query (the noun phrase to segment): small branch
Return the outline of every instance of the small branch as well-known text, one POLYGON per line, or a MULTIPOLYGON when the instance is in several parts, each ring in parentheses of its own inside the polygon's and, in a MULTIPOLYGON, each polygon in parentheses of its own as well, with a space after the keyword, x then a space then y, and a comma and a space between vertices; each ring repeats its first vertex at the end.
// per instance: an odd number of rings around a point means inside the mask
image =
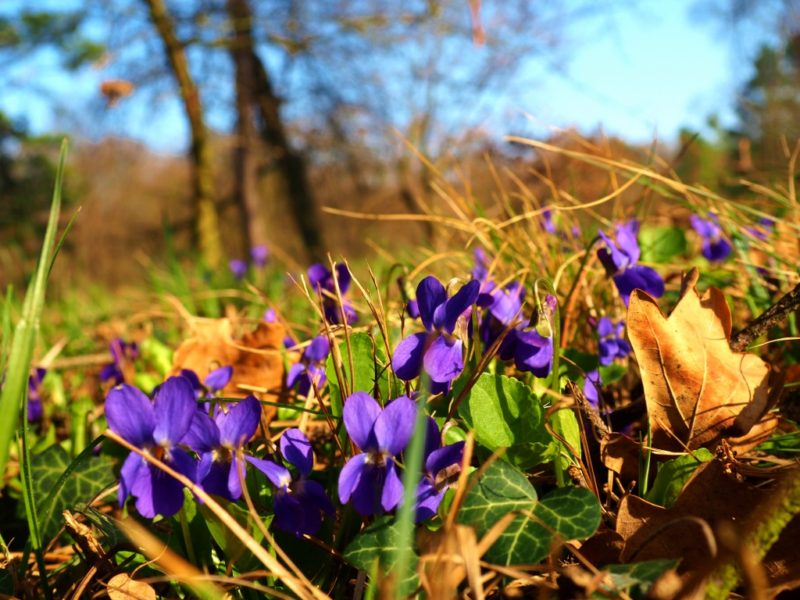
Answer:
POLYGON ((730 344, 732 349, 738 352, 742 351, 771 327, 778 324, 786 318, 788 314, 796 310, 800 309, 800 283, 796 287, 785 295, 776 303, 754 320, 745 328, 732 335, 730 344))

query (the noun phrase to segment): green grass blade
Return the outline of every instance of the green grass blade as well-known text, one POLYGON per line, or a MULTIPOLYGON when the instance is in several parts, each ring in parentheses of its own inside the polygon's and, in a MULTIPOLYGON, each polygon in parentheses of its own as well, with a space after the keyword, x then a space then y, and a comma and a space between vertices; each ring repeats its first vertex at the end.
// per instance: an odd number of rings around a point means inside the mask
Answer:
MULTIPOLYGON (((403 503, 398 512, 397 519, 397 529, 398 533, 395 566, 394 571, 397 584, 405 577, 414 553, 414 536, 417 488, 420 480, 423 462, 423 456, 427 429, 425 409, 425 399, 428 395, 423 393, 418 405, 414 433, 405 453, 403 481, 404 492, 403 503)), ((395 597, 401 597, 401 585, 395 585, 395 597)), ((423 390, 428 388, 429 383, 424 376, 421 383, 423 390)))
POLYGON ((6 379, 0 398, 0 474, 4 474, 14 437, 14 431, 20 404, 26 400, 27 383, 35 345, 38 334, 40 317, 43 309, 47 277, 54 245, 61 205, 63 174, 67 148, 67 140, 62 143, 49 219, 40 257, 32 284, 26 292, 21 318, 16 325, 8 361, 6 379))

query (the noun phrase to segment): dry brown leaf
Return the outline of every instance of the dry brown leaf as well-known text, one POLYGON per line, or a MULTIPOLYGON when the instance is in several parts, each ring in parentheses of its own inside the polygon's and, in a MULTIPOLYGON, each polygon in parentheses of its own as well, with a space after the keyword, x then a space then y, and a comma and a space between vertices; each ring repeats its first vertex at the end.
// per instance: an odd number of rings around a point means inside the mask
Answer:
MULTIPOLYGON (((269 394, 274 402, 282 392, 285 379, 283 341, 286 332, 282 324, 261 322, 255 330, 244 335, 239 339, 234 339, 230 319, 197 319, 192 323, 193 335, 182 343, 176 351, 173 360, 173 374, 179 374, 182 369, 189 369, 196 372, 201 381, 214 369, 229 365, 233 367, 232 378, 221 394, 227 397, 244 397, 251 394, 261 397, 269 394), (268 391, 262 393, 252 392, 252 387, 268 391)), ((265 412, 274 413, 274 407, 265 407, 265 412)))
POLYGON ((107 589, 108 595, 111 600, 156 600, 156 592, 150 585, 144 582, 134 580, 126 573, 120 573, 111 578, 107 585, 107 589))
POLYGON ((617 474, 624 483, 628 483, 639 478, 640 454, 642 450, 641 444, 635 440, 621 433, 612 432, 600 440, 600 452, 601 460, 606 468, 617 474))
MULTIPOLYGON (((770 383, 771 367, 755 354, 734 352, 730 349, 731 315, 723 294, 712 286, 701 297, 696 290, 697 270, 693 270, 685 279, 682 297, 669 318, 664 316, 655 299, 639 289, 631 294, 627 320, 629 337, 640 368, 653 437, 653 446, 667 450, 693 449, 714 444, 724 437, 744 436, 762 419, 776 398, 770 383)), ((753 433, 760 438, 769 434, 777 422, 773 418, 753 433)))

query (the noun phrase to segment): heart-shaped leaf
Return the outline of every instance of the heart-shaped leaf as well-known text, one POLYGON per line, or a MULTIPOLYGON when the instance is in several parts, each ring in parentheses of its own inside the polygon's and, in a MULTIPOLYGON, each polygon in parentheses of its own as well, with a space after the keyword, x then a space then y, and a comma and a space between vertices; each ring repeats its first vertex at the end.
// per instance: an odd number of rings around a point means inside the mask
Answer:
MULTIPOLYGON (((389 516, 384 516, 375 521, 358 534, 345 550, 344 558, 356 567, 369 573, 373 572, 377 560, 379 572, 393 576, 397 576, 392 572, 395 566, 398 545, 400 537, 396 520, 389 516)), ((418 557, 416 553, 412 553, 412 557, 406 573, 400 575, 399 581, 394 582, 400 595, 408 597, 418 585, 419 581, 416 573, 418 557)))
POLYGON ((523 468, 528 468, 554 458, 558 447, 545 426, 544 412, 539 400, 529 386, 518 380, 501 375, 483 373, 459 407, 459 413, 474 433, 477 442, 492 451, 502 448, 509 448, 504 458, 523 468))
POLYGON ((484 556, 490 562, 507 565, 536 563, 547 557, 554 542, 588 538, 595 532, 600 522, 600 507, 595 496, 586 488, 559 488, 538 501, 535 490, 524 474, 506 462, 498 461, 491 465, 467 495, 459 513, 459 522, 475 527, 479 537, 484 535, 499 521, 512 512, 519 511, 519 515, 513 518, 484 556))
POLYGON ((602 569, 609 573, 613 586, 603 586, 603 590, 594 593, 591 597, 599 599, 613 597, 620 593, 624 593, 634 600, 644 600, 652 584, 663 574, 668 570, 676 568, 679 562, 678 560, 664 559, 653 560, 629 564, 607 565, 602 569))

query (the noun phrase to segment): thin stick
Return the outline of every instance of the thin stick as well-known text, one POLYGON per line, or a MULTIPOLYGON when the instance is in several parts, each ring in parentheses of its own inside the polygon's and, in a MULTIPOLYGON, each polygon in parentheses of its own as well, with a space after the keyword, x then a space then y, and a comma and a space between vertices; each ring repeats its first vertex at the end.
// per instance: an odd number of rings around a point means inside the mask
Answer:
POLYGON ((800 308, 800 282, 789 292, 742 330, 732 335, 730 344, 732 350, 739 352, 744 350, 751 342, 759 337, 772 326, 776 325, 782 321, 792 312, 800 308))

